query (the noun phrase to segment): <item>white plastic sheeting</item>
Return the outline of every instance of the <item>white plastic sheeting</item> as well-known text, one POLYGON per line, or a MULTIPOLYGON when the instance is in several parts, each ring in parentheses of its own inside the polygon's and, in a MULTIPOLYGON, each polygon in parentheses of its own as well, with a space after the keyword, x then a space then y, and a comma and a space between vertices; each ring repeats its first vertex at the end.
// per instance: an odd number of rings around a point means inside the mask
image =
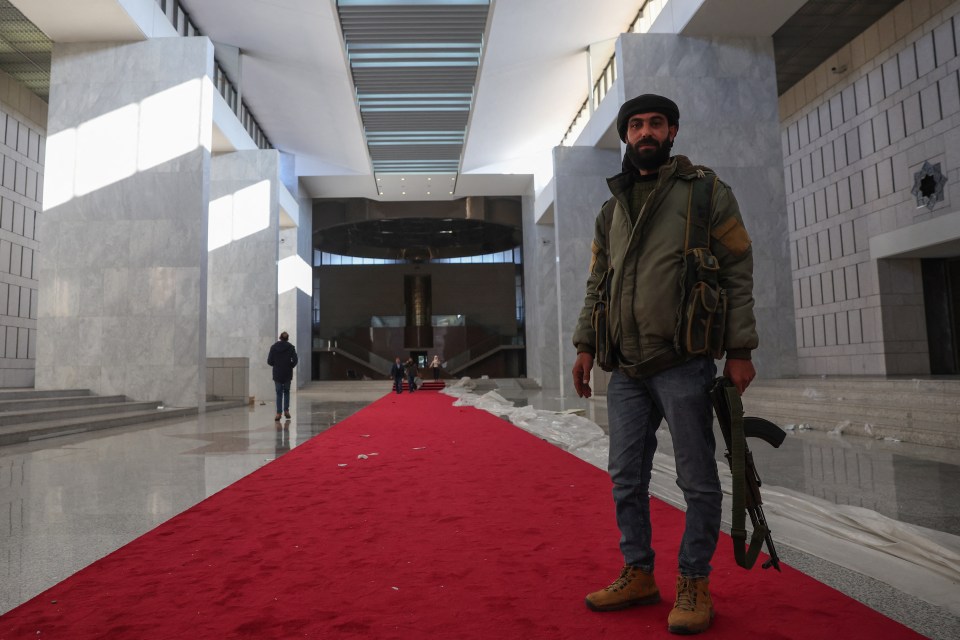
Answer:
MULTIPOLYGON (((960 615, 960 537, 900 522, 865 508, 836 504, 784 488, 763 484, 764 513, 774 540, 878 580, 947 610, 954 615, 960 615)), ((589 419, 567 412, 540 410, 529 406, 517 407, 494 391, 479 395, 472 393, 477 386, 468 378, 464 378, 443 392, 456 398, 455 406, 473 406, 499 416, 602 469, 606 469, 609 441, 603 430, 589 419)), ((659 452, 655 455, 650 494, 675 505, 683 507, 683 495, 677 486, 673 457, 659 452)), ((729 523, 731 478, 728 466, 719 464, 724 497, 725 521, 729 523)))

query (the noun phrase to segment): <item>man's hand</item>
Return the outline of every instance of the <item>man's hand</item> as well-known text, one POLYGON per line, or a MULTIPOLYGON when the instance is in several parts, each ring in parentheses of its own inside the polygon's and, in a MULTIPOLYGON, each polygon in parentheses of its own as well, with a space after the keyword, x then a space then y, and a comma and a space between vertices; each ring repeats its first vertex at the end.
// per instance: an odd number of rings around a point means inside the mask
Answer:
POLYGON ((594 358, 591 354, 584 352, 578 353, 572 372, 574 385, 579 397, 591 398, 592 392, 589 384, 594 358))
POLYGON ((735 359, 727 359, 724 369, 723 375, 731 381, 741 395, 745 392, 746 389, 754 378, 756 374, 754 367, 751 360, 735 359))

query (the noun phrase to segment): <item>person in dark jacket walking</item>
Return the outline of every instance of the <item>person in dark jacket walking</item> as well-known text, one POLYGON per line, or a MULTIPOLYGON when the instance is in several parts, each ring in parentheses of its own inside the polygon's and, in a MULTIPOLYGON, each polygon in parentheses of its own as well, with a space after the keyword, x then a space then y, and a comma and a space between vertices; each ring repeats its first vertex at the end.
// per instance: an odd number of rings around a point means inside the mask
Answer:
POLYGON ((293 370, 298 363, 298 359, 295 347, 289 343, 289 334, 284 331, 279 335, 279 340, 271 346, 266 363, 273 367, 273 378, 276 390, 276 412, 275 421, 280 421, 282 415, 288 419, 291 417, 289 412, 290 398, 290 387, 293 375, 293 370))
POLYGON ((409 392, 411 393, 416 390, 416 378, 418 373, 416 361, 412 357, 408 357, 404 364, 406 375, 408 382, 409 392))
POLYGON ((394 389, 397 394, 402 394, 402 383, 404 375, 404 368, 399 357, 395 357, 395 362, 391 368, 391 375, 394 380, 394 389))

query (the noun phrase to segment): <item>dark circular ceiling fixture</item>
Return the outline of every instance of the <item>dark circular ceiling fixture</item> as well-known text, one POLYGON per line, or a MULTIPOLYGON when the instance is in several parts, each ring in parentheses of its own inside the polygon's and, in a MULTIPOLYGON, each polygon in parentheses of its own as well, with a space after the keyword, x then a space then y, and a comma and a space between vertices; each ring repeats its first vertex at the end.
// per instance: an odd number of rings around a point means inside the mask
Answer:
POLYGON ((410 260, 416 262, 425 262, 431 259, 474 256, 511 250, 521 244, 521 230, 510 226, 471 219, 443 218, 404 218, 372 220, 346 224, 325 228, 315 233, 315 249, 328 253, 358 257, 410 260))

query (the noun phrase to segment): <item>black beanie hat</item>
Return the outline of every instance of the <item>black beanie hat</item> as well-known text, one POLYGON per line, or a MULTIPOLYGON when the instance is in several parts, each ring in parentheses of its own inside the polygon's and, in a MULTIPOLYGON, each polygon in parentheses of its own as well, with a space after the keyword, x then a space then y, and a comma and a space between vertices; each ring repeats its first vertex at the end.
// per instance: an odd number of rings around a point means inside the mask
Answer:
POLYGON ((667 119, 669 125, 678 125, 679 119, 679 110, 677 105, 671 100, 665 97, 653 94, 643 94, 626 102, 621 106, 617 118, 617 128, 620 139, 625 142, 627 125, 630 117, 635 114, 652 112, 663 114, 667 119))

